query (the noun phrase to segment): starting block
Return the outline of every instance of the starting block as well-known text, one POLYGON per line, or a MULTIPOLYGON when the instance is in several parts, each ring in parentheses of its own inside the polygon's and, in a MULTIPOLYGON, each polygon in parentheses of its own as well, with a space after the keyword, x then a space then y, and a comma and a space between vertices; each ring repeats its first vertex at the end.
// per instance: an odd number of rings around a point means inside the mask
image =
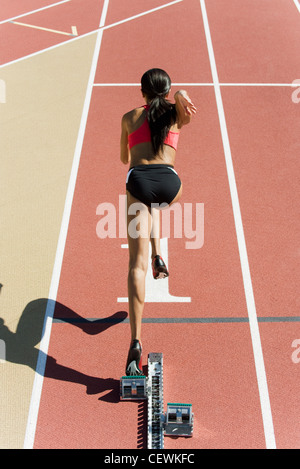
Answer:
POLYGON ((164 415, 163 424, 164 434, 171 436, 178 436, 191 437, 193 433, 193 425, 194 415, 192 412, 192 404, 172 403, 167 403, 167 411, 164 415))
POLYGON ((124 401, 133 400, 148 400, 148 449, 164 449, 164 435, 169 436, 176 436, 191 437, 193 434, 193 427, 194 417, 191 404, 173 403, 168 403, 166 413, 163 413, 163 357, 161 353, 150 353, 148 356, 148 377, 144 376, 123 376, 120 380, 120 400, 124 401))
POLYGON ((120 400, 140 400, 147 399, 147 380, 146 376, 123 376, 120 381, 120 400))

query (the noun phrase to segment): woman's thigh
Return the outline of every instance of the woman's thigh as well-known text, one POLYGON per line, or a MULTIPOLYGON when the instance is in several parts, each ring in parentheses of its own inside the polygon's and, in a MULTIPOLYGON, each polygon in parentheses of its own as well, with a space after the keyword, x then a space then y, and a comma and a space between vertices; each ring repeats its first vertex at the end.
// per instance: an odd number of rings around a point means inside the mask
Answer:
POLYGON ((129 252, 129 263, 130 267, 137 266, 144 269, 142 270, 147 270, 148 261, 149 243, 152 221, 150 211, 148 207, 133 196, 127 191, 127 232, 129 252))

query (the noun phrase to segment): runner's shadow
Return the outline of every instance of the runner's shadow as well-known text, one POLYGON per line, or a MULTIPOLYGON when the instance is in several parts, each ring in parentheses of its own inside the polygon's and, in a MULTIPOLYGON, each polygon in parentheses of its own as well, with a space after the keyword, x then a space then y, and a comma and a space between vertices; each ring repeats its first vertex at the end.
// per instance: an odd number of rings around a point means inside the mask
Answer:
MULTIPOLYGON (((36 346, 41 340, 45 315, 49 313, 49 310, 54 309, 54 320, 57 322, 67 322, 79 328, 84 332, 92 335, 99 334, 114 325, 124 321, 127 316, 126 312, 120 311, 107 318, 92 320, 85 319, 63 304, 42 298, 30 302, 25 308, 19 321, 16 332, 12 332, 4 323, 4 319, 0 318, 0 340, 4 341, 6 354, 5 359, 10 362, 28 366, 39 373, 40 369, 36 369, 39 354, 39 350, 36 346)), ((96 394, 108 390, 112 391, 98 399, 110 402, 119 402, 119 380, 111 378, 103 378, 90 376, 63 365, 57 363, 56 359, 41 352, 40 359, 46 360, 45 377, 65 381, 77 383, 86 386, 86 394, 96 394)))

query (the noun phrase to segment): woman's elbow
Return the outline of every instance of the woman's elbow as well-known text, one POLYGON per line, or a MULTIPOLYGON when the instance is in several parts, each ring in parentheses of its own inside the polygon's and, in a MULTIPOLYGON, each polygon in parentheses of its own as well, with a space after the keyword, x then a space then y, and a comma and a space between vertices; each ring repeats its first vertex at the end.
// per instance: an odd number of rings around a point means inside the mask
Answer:
POLYGON ((190 123, 191 121, 191 117, 193 116, 186 114, 184 117, 183 121, 183 125, 186 125, 190 123))
POLYGON ((184 116, 181 116, 181 118, 179 122, 179 128, 183 127, 185 125, 189 124, 191 121, 191 117, 193 116, 185 114, 184 116))
POLYGON ((123 164, 128 164, 130 159, 129 156, 128 152, 122 152, 121 150, 120 159, 123 164))

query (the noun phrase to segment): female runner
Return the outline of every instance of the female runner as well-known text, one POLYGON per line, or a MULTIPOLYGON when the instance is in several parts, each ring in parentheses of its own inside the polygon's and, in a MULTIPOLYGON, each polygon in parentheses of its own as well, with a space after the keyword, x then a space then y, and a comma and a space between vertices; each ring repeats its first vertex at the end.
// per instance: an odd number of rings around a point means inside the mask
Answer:
POLYGON ((141 90, 146 104, 130 111, 122 117, 121 147, 121 161, 125 164, 130 163, 126 183, 127 205, 127 227, 129 254, 128 286, 129 316, 131 331, 131 342, 126 365, 126 375, 143 375, 141 363, 142 352, 141 339, 141 327, 145 296, 145 280, 148 264, 149 239, 151 240, 152 254, 152 265, 153 275, 156 279, 168 276, 167 268, 160 254, 159 223, 159 213, 158 209, 174 203, 181 197, 182 189, 182 184, 174 168, 175 158, 179 134, 182 127, 190 122, 192 116, 197 110, 184 89, 174 94, 175 105, 168 101, 171 84, 170 78, 166 72, 160 69, 154 68, 144 73, 141 80, 141 90))

